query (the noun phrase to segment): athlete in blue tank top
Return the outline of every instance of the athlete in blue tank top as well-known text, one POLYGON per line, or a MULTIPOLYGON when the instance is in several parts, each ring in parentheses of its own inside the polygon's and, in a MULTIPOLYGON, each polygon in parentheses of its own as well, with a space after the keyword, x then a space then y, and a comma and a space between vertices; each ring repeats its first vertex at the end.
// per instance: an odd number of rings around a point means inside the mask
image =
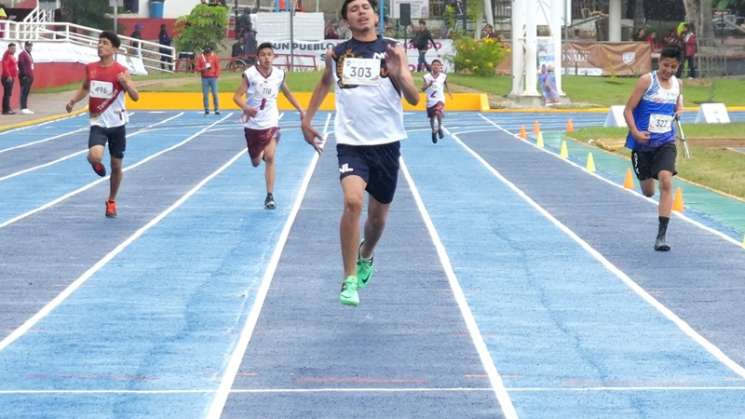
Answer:
POLYGON ((406 55, 402 46, 378 37, 376 31, 378 20, 376 0, 344 0, 340 14, 352 31, 352 39, 326 51, 326 67, 321 80, 314 91, 302 124, 305 140, 321 152, 323 139, 310 123, 331 86, 336 85, 336 109, 334 135, 336 139, 340 178, 344 199, 344 206, 340 226, 344 278, 339 299, 343 305, 357 306, 359 302, 358 289, 367 286, 373 274, 373 252, 385 226, 389 206, 394 196, 399 168, 399 142, 406 138, 403 122, 402 96, 412 105, 418 104, 419 94, 408 66, 406 55), (360 241, 360 222, 365 191, 368 193, 368 214, 364 228, 364 240, 360 241))
POLYGON ((633 168, 640 183, 643 194, 648 197, 653 196, 655 191, 655 178, 659 182, 660 195, 658 211, 659 219, 658 234, 653 248, 658 251, 669 251, 670 247, 666 239, 667 228, 671 215, 673 199, 672 192, 672 178, 677 173, 675 167, 676 151, 673 121, 681 114, 683 103, 681 85, 675 74, 682 60, 680 50, 676 48, 665 48, 661 53, 658 70, 641 76, 625 107, 624 114, 629 130, 626 143, 626 147, 632 150, 631 156, 633 168))

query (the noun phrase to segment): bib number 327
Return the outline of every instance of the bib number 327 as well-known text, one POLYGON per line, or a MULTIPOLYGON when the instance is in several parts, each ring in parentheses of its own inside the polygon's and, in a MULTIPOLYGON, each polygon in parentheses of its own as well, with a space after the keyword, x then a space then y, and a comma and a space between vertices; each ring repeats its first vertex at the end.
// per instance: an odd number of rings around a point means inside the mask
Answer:
POLYGON ((671 131, 672 127, 673 117, 669 115, 656 114, 652 114, 650 117, 648 130, 652 133, 663 134, 671 131))
POLYGON ((344 61, 342 82, 347 85, 377 85, 380 79, 380 59, 350 58, 346 58, 344 61))

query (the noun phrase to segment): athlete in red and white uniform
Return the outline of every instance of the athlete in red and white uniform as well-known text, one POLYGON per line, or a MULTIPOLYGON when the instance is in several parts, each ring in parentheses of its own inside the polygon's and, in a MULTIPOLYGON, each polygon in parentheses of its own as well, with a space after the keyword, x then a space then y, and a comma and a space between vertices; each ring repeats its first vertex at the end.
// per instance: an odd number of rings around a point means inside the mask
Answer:
POLYGON ((111 159, 110 193, 106 203, 105 215, 112 218, 117 216, 116 197, 123 175, 123 159, 126 146, 126 137, 125 126, 128 121, 124 95, 125 91, 136 102, 139 98, 139 94, 131 80, 126 68, 115 61, 115 54, 121 44, 117 34, 105 31, 100 34, 98 48, 99 61, 87 65, 85 69, 85 80, 66 107, 67 112, 71 112, 76 103, 89 96, 90 130, 88 160, 96 174, 102 177, 106 175, 106 168, 102 163, 104 150, 107 142, 111 159))

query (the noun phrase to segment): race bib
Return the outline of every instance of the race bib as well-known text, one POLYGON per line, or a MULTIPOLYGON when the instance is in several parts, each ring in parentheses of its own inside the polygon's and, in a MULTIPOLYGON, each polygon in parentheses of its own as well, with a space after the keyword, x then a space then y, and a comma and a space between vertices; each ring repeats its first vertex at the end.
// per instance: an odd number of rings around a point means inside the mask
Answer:
POLYGON ((650 116, 648 130, 651 133, 662 134, 670 132, 672 129, 673 116, 660 114, 651 114, 650 116))
POLYGON ((114 93, 114 87, 113 83, 104 81, 94 80, 90 80, 90 89, 89 94, 91 98, 104 99, 109 99, 113 97, 114 93))
POLYGON ((344 62, 342 80, 343 84, 348 85, 377 85, 380 79, 380 59, 350 58, 345 58, 344 62))

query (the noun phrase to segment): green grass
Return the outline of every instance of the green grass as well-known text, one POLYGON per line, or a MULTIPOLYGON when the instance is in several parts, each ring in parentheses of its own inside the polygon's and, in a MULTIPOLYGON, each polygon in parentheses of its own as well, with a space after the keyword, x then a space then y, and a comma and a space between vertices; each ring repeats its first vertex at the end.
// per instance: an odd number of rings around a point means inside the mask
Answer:
MULTIPOLYGON (((714 140, 719 139, 745 139, 745 123, 734 123, 730 124, 687 124, 683 126, 687 139, 691 142, 690 149, 692 156, 690 160, 678 159, 678 167, 679 175, 683 178, 738 197, 745 198, 745 154, 734 152, 723 147, 711 146, 704 146, 706 139, 714 140)), ((630 153, 623 146, 627 132, 626 128, 584 128, 576 131, 571 135, 574 139, 585 142, 592 140, 611 147, 603 147, 614 149, 616 153, 627 157, 630 153)))
MULTIPOLYGON (((572 102, 584 107, 591 106, 606 107, 612 105, 621 105, 626 103, 636 81, 637 77, 611 77, 563 76, 563 87, 572 102)), ((743 80, 719 78, 721 79, 707 79, 685 80, 683 85, 685 105, 694 107, 704 102, 720 102, 732 106, 745 106, 745 95, 743 95, 743 80)), ((201 82, 198 75, 193 73, 153 73, 153 75, 133 77, 141 91, 201 92, 201 82)), ((510 93, 512 80, 511 76, 482 77, 472 75, 450 74, 448 79, 453 91, 475 90, 499 97, 505 97, 510 93)), ((311 92, 322 75, 320 71, 314 72, 292 72, 287 75, 288 85, 293 92, 311 92)), ((240 72, 223 72, 217 85, 221 92, 234 91, 240 82, 240 72)), ((59 87, 35 90, 36 93, 52 93, 77 89, 79 82, 59 87)), ((421 85, 421 73, 414 74, 417 85, 421 85)))

